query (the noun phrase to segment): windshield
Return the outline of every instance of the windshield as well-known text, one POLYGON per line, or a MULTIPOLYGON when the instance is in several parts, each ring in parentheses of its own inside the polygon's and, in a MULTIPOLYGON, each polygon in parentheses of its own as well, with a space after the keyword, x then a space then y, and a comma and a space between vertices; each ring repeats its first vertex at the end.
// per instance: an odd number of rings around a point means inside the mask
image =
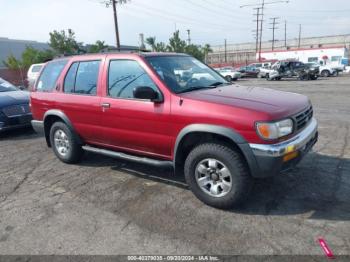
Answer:
POLYGON ((157 56, 153 57, 146 57, 146 59, 166 84, 172 91, 176 93, 180 93, 192 91, 200 89, 214 88, 220 85, 224 85, 229 84, 224 78, 212 69, 206 65, 194 58, 189 56, 157 56))
POLYGON ((17 91, 17 88, 8 82, 0 78, 0 92, 4 92, 17 91))

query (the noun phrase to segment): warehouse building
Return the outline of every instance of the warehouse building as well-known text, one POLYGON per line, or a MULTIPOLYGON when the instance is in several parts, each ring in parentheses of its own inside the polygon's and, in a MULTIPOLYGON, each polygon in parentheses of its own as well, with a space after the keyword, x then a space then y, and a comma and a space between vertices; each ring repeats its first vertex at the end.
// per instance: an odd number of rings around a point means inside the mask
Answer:
MULTIPOLYGON (((247 64, 251 62, 256 61, 256 43, 250 43, 232 44, 215 46, 212 47, 213 51, 212 53, 208 54, 207 63, 212 65, 227 64, 236 65, 247 64)), ((302 38, 299 46, 299 39, 290 39, 285 42, 283 41, 279 41, 275 43, 275 51, 284 51, 300 49, 316 49, 334 47, 343 47, 347 50, 350 50, 350 34, 346 35, 326 36, 318 37, 314 37, 302 38)), ((271 42, 262 42, 262 52, 268 52, 272 50, 271 42)), ((346 52, 348 55, 349 57, 349 52, 346 52)))
POLYGON ((0 38, 0 69, 5 68, 5 66, 3 63, 7 58, 8 56, 13 55, 17 58, 21 58, 23 51, 27 48, 25 47, 30 46, 36 49, 42 50, 50 48, 49 47, 48 43, 43 43, 34 41, 26 40, 18 40, 1 37, 0 38))

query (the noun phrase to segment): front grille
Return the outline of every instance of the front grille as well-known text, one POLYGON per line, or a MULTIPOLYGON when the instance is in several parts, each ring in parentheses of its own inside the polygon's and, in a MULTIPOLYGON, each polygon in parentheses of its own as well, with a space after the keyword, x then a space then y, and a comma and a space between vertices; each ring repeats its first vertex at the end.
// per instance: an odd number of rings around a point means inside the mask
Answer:
POLYGON ((304 128, 311 120, 313 116, 313 110, 312 106, 309 106, 307 109, 298 114, 294 116, 294 120, 296 124, 296 131, 298 131, 304 128))
POLYGON ((28 104, 25 104, 21 105, 14 105, 6 107, 2 109, 3 113, 8 117, 12 117, 22 115, 28 114, 30 113, 30 109, 28 104))

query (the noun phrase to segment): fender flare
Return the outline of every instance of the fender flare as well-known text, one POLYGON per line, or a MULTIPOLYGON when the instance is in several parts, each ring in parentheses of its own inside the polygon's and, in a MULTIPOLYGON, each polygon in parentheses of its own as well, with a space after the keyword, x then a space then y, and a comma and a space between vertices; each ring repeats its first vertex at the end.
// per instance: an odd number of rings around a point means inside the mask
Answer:
POLYGON ((201 132, 210 133, 223 136, 229 139, 236 144, 241 151, 244 157, 253 176, 259 174, 259 169, 254 154, 246 140, 236 131, 233 129, 222 126, 217 125, 203 124, 192 124, 183 128, 179 133, 176 139, 173 155, 173 164, 176 168, 176 164, 179 157, 178 154, 179 146, 183 138, 187 135, 191 133, 197 132, 201 132))
POLYGON ((59 117, 62 121, 66 124, 73 134, 75 138, 78 142, 79 144, 83 144, 82 140, 75 130, 71 122, 65 113, 60 110, 54 109, 50 110, 48 110, 44 115, 43 119, 45 134, 46 139, 48 146, 52 146, 50 144, 49 131, 46 130, 46 122, 48 117, 53 116, 59 117))

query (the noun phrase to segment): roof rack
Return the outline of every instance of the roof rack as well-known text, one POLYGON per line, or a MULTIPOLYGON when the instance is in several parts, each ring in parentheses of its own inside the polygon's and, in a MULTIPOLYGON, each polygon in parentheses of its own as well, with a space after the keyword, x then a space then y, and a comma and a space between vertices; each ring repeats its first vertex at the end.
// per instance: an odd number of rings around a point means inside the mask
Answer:
POLYGON ((144 52, 142 53, 151 52, 150 50, 137 48, 135 47, 122 47, 118 49, 119 48, 112 47, 108 47, 96 53, 89 53, 84 50, 80 50, 82 51, 77 53, 71 54, 60 54, 53 58, 55 59, 73 56, 82 55, 100 54, 117 53, 137 53, 144 52))

